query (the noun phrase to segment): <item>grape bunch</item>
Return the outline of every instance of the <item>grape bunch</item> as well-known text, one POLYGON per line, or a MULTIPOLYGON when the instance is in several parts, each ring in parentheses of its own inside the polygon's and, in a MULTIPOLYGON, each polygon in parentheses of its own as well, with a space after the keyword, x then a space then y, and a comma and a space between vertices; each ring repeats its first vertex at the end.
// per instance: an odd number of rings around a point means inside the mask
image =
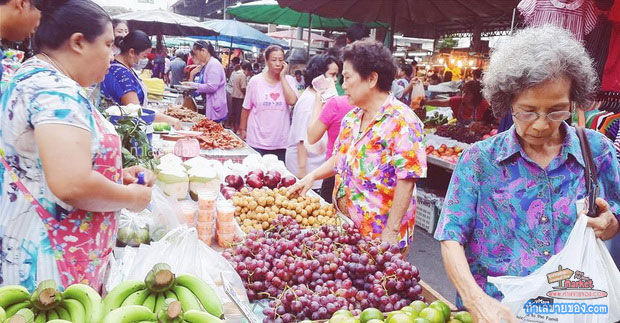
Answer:
POLYGON ((250 300, 269 299, 269 306, 264 309, 265 318, 263 322, 292 322, 307 319, 317 320, 330 318, 333 313, 341 309, 357 312, 370 307, 374 307, 386 312, 400 309, 415 300, 423 300, 419 283, 419 270, 404 259, 397 246, 378 240, 365 237, 354 227, 344 224, 341 229, 333 226, 323 226, 315 230, 304 230, 290 217, 280 216, 269 231, 253 231, 248 234, 244 242, 230 250, 224 252, 224 256, 230 261, 244 282, 250 300))

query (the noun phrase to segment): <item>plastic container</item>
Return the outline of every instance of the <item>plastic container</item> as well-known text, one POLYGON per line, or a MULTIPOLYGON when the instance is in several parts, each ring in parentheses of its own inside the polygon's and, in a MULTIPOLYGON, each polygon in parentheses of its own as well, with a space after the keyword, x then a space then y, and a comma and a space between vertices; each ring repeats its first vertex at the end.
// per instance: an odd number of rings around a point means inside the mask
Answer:
POLYGON ((225 234, 234 234, 236 231, 236 227, 235 222, 223 222, 218 220, 217 223, 217 229, 218 233, 225 234))
POLYGON ((202 234, 212 234, 213 230, 214 224, 213 222, 198 222, 196 225, 197 231, 199 235, 202 234))
POLYGON ((232 222, 234 218, 235 212, 235 207, 231 205, 225 205, 227 206, 218 207, 217 212, 217 218, 218 222, 232 222))
POLYGON ((201 222, 213 222, 215 219, 217 214, 215 210, 216 209, 210 210, 199 209, 198 212, 198 221, 201 222))
POLYGON ((234 243, 235 233, 228 234, 217 232, 216 236, 219 246, 225 248, 232 247, 230 246, 234 243))
POLYGON ((181 221, 186 224, 193 226, 195 222, 196 218, 197 206, 196 204, 190 201, 182 201, 179 203, 181 214, 181 221))
POLYGON ((200 209, 205 210, 210 210, 215 211, 217 193, 209 190, 200 190, 198 193, 198 204, 200 209))
POLYGON ((211 246, 213 242, 213 235, 211 234, 202 234, 204 235, 199 234, 198 237, 199 239, 208 245, 211 246))

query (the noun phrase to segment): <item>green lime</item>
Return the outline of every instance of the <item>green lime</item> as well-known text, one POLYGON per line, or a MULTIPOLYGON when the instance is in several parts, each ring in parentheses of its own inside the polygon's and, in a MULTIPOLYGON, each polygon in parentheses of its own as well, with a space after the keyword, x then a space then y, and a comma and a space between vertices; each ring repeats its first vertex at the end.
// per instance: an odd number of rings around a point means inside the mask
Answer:
POLYGON ((413 322, 416 323, 431 323, 431 322, 424 318, 418 317, 419 318, 415 318, 413 322))
POLYGON ((431 322, 432 323, 444 323, 445 321, 443 314, 440 310, 435 309, 430 307, 424 309, 419 313, 419 317, 424 318, 431 322))
POLYGON ((470 313, 466 311, 462 311, 457 313, 454 315, 454 318, 459 320, 463 323, 473 323, 473 319, 470 313))
POLYGON ((372 319, 366 322, 367 323, 384 323, 384 321, 382 320, 376 319, 372 319))
POLYGON ((402 308, 401 307, 400 311, 403 312, 411 314, 415 317, 414 318, 418 316, 419 312, 419 311, 410 306, 406 306, 402 308))
POLYGON ((349 320, 354 319, 352 316, 349 316, 345 314, 340 314, 336 315, 333 315, 331 319, 330 318, 329 323, 342 323, 349 322, 349 320))
POLYGON ((452 319, 449 320, 445 323, 462 323, 460 320, 452 318, 452 319))
POLYGON ((379 320, 383 320, 385 318, 384 317, 383 313, 379 310, 375 308, 366 308, 360 315, 360 320, 362 323, 366 323, 371 320, 375 319, 379 320))
POLYGON ((410 315, 404 313, 396 312, 385 322, 388 323, 411 323, 413 322, 413 318, 410 317, 410 315))
POLYGON ((348 310, 344 309, 343 309, 336 311, 333 315, 333 316, 340 315, 345 315, 350 317, 354 317, 352 313, 348 310))
POLYGON ((410 304, 410 308, 411 307, 418 312, 420 312, 424 309, 428 307, 427 304, 422 301, 418 300, 416 300, 410 304))
POLYGON ((431 303, 429 307, 436 309, 442 312, 443 316, 445 319, 449 318, 451 314, 451 310, 449 306, 443 302, 441 301, 435 301, 431 303))

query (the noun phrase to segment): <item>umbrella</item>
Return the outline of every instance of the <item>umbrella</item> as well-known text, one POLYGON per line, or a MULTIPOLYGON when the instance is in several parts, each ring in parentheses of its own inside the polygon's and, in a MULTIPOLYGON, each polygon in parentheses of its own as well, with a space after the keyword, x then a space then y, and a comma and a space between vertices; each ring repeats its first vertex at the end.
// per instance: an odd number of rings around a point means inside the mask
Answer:
POLYGON ((235 20, 223 20, 215 19, 203 23, 204 26, 219 33, 217 36, 204 37, 211 39, 215 38, 216 41, 224 43, 232 43, 234 42, 251 46, 253 45, 262 48, 266 47, 272 44, 285 45, 283 42, 273 38, 246 24, 235 20))
MULTIPOLYGON (((288 30, 280 31, 268 33, 268 35, 274 38, 285 39, 297 39, 297 30, 293 29, 288 30)), ((334 42, 334 40, 315 33, 309 33, 313 43, 316 41, 321 42, 334 42)), ((304 30, 302 38, 304 41, 308 41, 309 32, 304 30)))
POLYGON ((164 10, 152 10, 148 11, 141 11, 122 14, 115 16, 114 18, 128 21, 130 30, 136 29, 141 30, 150 35, 188 36, 189 35, 205 35, 203 36, 218 35, 215 31, 190 18, 164 10))
MULTIPOLYGON (((234 16, 241 20, 260 23, 269 24, 285 25, 295 27, 325 29, 345 29, 354 24, 356 22, 341 18, 327 18, 315 14, 311 15, 307 13, 296 11, 289 8, 282 8, 276 0, 261 0, 227 8, 227 14, 234 16)), ((369 22, 367 27, 374 28, 387 26, 383 23, 369 22)), ((327 0, 332 3, 335 1, 327 0)))
POLYGON ((281 6, 302 12, 309 12, 327 17, 341 17, 365 22, 372 21, 388 22, 397 30, 408 36, 428 38, 436 38, 446 34, 460 32, 470 32, 477 29, 483 31, 505 29, 510 28, 513 10, 520 0, 394 0, 388 1, 366 0, 340 0, 336 1, 328 0, 277 0, 281 6))

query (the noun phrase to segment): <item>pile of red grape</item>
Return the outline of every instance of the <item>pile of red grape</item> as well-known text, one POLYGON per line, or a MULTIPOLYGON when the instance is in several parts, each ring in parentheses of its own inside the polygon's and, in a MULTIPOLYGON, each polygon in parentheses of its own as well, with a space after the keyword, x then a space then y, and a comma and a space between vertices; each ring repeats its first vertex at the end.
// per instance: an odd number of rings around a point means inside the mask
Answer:
POLYGON ((415 300, 422 300, 418 269, 404 260, 397 246, 362 236, 354 227, 344 224, 341 230, 332 226, 324 226, 317 230, 303 230, 292 218, 280 216, 271 229, 264 232, 254 231, 247 235, 245 241, 231 251, 227 251, 223 254, 232 264, 244 282, 250 302, 261 299, 270 299, 269 304, 263 311, 266 317, 264 322, 292 322, 307 319, 317 320, 330 318, 333 313, 343 308, 356 312, 372 306, 386 312, 400 309, 415 300))

